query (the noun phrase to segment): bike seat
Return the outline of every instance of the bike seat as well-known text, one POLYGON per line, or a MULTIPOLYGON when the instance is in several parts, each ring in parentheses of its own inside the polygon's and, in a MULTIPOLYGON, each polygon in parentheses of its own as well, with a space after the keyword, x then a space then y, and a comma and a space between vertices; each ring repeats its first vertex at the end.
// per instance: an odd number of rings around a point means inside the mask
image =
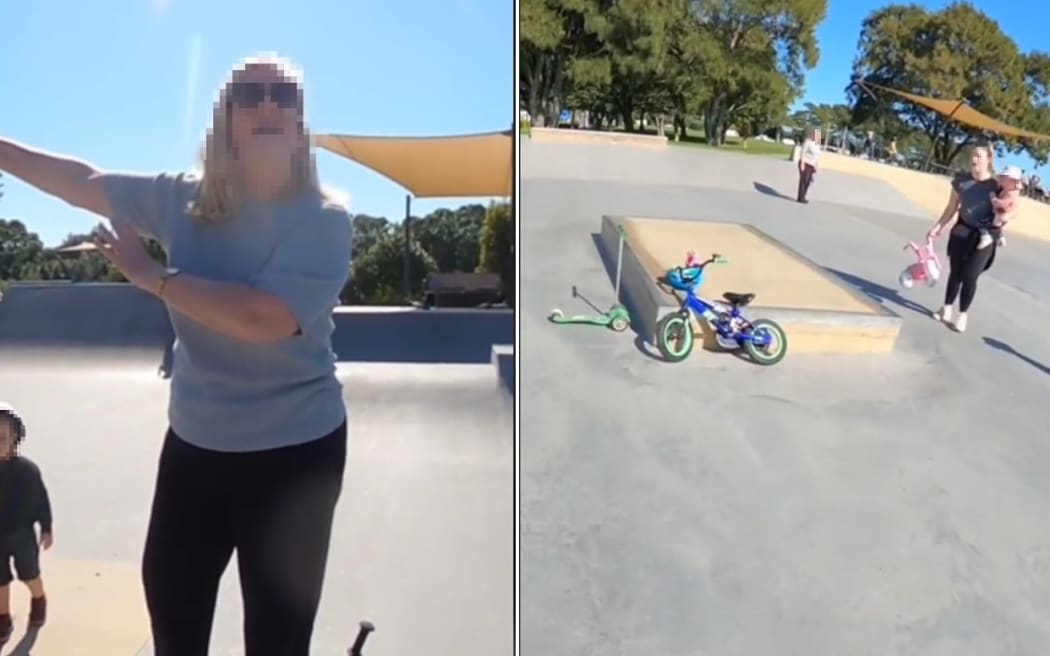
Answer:
POLYGON ((753 293, 743 293, 725 292, 722 297, 731 304, 735 306, 742 307, 746 306, 754 300, 756 295, 753 293))

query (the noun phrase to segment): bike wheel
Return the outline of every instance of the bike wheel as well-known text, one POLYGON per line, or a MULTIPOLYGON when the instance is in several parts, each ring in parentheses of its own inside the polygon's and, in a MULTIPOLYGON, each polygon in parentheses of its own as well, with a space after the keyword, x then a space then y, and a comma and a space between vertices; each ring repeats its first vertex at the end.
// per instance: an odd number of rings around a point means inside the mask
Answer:
POLYGON ((680 362, 689 356, 693 348, 695 339, 688 316, 684 316, 679 313, 665 315, 658 323, 656 329, 656 345, 662 357, 669 362, 680 362))
POLYGON ((774 321, 766 319, 760 319, 751 322, 749 331, 743 343, 744 348, 749 357, 757 364, 764 366, 769 366, 777 364, 787 355, 787 337, 782 327, 774 321), (768 336, 768 344, 756 344, 754 338, 759 335, 768 336))

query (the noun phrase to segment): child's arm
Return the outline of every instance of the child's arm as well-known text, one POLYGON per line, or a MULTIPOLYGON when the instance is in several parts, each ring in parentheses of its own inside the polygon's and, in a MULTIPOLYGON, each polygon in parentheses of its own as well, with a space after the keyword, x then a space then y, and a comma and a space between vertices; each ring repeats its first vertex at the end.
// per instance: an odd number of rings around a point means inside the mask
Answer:
POLYGON ((52 511, 48 491, 39 470, 37 470, 37 483, 35 493, 33 498, 34 502, 34 520, 40 525, 40 537, 41 545, 45 550, 51 547, 52 541, 52 511))

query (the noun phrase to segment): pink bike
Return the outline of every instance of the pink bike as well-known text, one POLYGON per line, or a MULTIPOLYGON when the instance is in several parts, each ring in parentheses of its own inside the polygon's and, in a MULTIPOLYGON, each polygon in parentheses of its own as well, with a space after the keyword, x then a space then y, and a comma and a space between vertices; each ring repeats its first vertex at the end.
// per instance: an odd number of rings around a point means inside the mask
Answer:
POLYGON ((918 260, 908 266, 900 273, 899 280, 901 286, 906 289, 910 289, 917 284, 925 284, 930 287, 936 286, 941 274, 941 266, 939 258, 935 250, 932 238, 927 238, 926 243, 922 246, 910 241, 903 250, 912 250, 918 260))

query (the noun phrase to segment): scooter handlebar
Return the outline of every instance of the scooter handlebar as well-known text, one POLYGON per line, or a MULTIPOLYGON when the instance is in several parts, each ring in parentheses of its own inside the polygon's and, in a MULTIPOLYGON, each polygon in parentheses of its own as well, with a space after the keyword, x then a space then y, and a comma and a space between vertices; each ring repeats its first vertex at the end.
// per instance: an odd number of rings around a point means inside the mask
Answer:
POLYGON ((354 642, 348 652, 348 656, 362 656, 364 644, 370 633, 376 629, 371 622, 365 621, 359 622, 359 629, 354 642))

